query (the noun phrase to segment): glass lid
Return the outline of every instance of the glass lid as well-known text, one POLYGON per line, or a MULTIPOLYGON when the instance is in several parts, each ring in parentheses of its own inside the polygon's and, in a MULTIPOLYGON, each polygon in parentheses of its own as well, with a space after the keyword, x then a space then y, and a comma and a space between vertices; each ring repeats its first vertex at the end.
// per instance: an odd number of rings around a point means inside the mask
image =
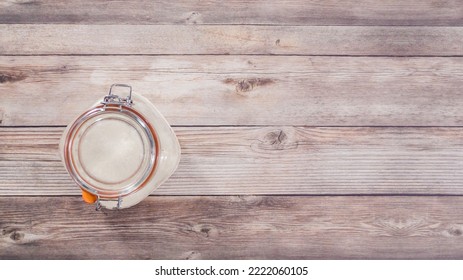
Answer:
POLYGON ((158 143, 156 134, 154 130, 144 117, 131 107, 131 94, 125 99, 112 94, 111 91, 104 99, 101 105, 95 107, 82 114, 71 126, 65 141, 64 157, 66 166, 72 177, 82 188, 101 198, 119 198, 134 192, 143 186, 146 181, 151 177, 155 169, 158 150, 158 143))

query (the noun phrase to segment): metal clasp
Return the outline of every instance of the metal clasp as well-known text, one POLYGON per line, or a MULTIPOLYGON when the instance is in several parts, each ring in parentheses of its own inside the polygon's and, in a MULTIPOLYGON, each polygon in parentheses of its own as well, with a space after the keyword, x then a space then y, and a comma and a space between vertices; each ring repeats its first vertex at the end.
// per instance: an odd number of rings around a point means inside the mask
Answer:
MULTIPOLYGON (((102 207, 101 202, 100 196, 98 194, 96 204, 96 208, 95 210, 97 211, 101 210, 102 207)), ((118 197, 116 209, 117 208, 118 210, 121 209, 122 201, 122 197, 118 197)))
POLYGON ((109 91, 108 95, 106 95, 101 103, 105 105, 105 108, 107 104, 108 105, 113 104, 121 106, 128 106, 128 107, 132 106, 133 102, 131 97, 132 95, 132 88, 130 85, 122 84, 112 84, 109 91), (129 94, 126 98, 120 97, 119 96, 112 93, 113 87, 125 87, 130 89, 129 94))

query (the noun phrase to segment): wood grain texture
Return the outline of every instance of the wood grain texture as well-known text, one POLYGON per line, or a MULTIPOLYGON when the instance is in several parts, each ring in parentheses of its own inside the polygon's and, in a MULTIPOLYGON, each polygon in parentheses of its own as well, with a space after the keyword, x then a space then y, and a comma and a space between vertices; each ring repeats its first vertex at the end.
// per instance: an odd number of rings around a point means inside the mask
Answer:
POLYGON ((134 55, 149 54, 228 54, 327 55, 348 55, 361 56, 365 55, 418 56, 463 56, 463 27, 375 27, 361 26, 255 26, 233 25, 82 25, 57 24, 0 24, 0 34, 9 34, 0 38, 0 55, 18 55, 89 54, 93 55, 102 54, 134 55))
POLYGON ((163 1, 128 0, 124 1, 0 0, 0 259, 385 259, 463 259, 463 99, 463 6, 460 0, 400 0, 252 1, 163 1), (177 172, 161 187, 139 205, 126 210, 97 212, 78 197, 80 191, 67 174, 58 156, 58 142, 65 124, 107 93, 109 84, 127 83, 154 103, 173 126, 182 146, 182 158, 177 172))
POLYGON ((106 24, 235 24, 324 25, 463 25, 463 9, 460 1, 430 0, 413 0, 403 1, 399 0, 385 1, 363 0, 358 1, 352 0, 341 1, 337 0, 313 1, 294 0, 280 1, 264 1, 260 0, 246 1, 239 0, 225 1, 193 1, 189 0, 175 1, 150 1, 142 0, 120 1, 63 1, 41 0, 33 1, 11 0, 1 0, 0 5, 0 23, 45 23, 106 24))
MULTIPOLYGON (((463 128, 314 128, 292 127, 175 127, 182 149, 182 157, 178 170, 166 183, 152 194, 161 195, 300 194, 318 195, 323 194, 347 195, 358 194, 443 194, 462 195, 463 168, 461 159, 463 155, 463 128)), ((23 195, 77 195, 81 192, 72 181, 59 160, 58 144, 63 128, 2 128, 0 132, 0 195, 8 196, 23 195)))
POLYGON ((309 126, 463 126, 463 96, 460 91, 463 86, 463 57, 437 58, 350 57, 244 56, 96 56, 92 57, 74 56, 13 56, 0 56, 0 90, 2 94, 0 105, 0 118, 2 126, 33 125, 66 125, 74 118, 106 94, 111 83, 120 82, 131 84, 136 92, 143 94, 151 100, 172 125, 274 125, 309 126))
POLYGON ((95 212, 92 206, 86 205, 77 198, 70 197, 54 198, 40 198, 22 197, 0 198, 0 258, 6 259, 257 259, 436 259, 463 258, 463 198, 459 197, 263 197, 256 196, 205 197, 151 197, 135 207, 121 211, 95 212))

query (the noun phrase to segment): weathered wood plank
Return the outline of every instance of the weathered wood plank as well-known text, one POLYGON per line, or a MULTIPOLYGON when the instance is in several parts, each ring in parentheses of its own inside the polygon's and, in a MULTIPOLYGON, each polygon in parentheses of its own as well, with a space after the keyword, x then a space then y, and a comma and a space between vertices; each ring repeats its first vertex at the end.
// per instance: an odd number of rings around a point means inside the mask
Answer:
POLYGON ((77 25, 55 24, 0 25, 0 55, 73 54, 210 54, 242 54, 344 55, 441 56, 452 56, 463 55, 463 27, 400 27, 336 26, 267 26, 215 25, 77 25))
POLYGON ((57 1, 43 0, 35 1, 1 0, 0 5, 0 23, 39 23, 124 24, 268 24, 291 25, 441 25, 463 25, 463 9, 460 1, 430 0, 410 0, 406 1, 396 0, 390 1, 352 0, 341 1, 337 0, 313 1, 294 0, 286 1, 267 1, 257 0, 244 2, 240 0, 222 1, 193 1, 189 0, 175 1, 147 1, 143 0, 121 1, 57 1))
MULTIPOLYGON (((182 149, 182 158, 178 169, 171 179, 153 193, 157 195, 214 195, 245 194, 334 194, 338 195, 353 194, 442 194, 463 195, 463 167, 463 128, 314 128, 292 127, 175 127, 182 149)), ((78 195, 79 191, 62 166, 58 154, 58 141, 63 128, 1 128, 0 133, 0 195, 78 195)))
POLYGON ((0 259, 95 259, 99 258, 120 259, 359 259, 459 259, 463 258, 463 197, 455 197, 257 197, 253 196, 225 197, 150 197, 135 207, 121 211, 95 212, 94 208, 73 197, 60 198, 0 197, 0 259))
POLYGON ((275 125, 314 126, 463 126, 463 94, 463 57, 438 58, 349 57, 241 56, 131 56, 112 57, 102 56, 88 57, 76 56, 18 57, 0 56, 0 124, 5 126, 48 125, 66 125, 75 117, 107 93, 109 85, 115 82, 128 83, 151 100, 173 125, 275 125))

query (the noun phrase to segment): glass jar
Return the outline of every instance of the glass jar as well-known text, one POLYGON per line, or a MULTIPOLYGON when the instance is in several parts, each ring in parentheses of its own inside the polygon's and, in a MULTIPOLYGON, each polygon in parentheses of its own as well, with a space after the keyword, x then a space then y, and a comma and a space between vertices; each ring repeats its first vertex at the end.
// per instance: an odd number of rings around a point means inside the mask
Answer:
POLYGON ((113 84, 110 88, 109 94, 79 116, 66 128, 60 142, 60 150, 62 159, 67 170, 73 179, 81 189, 83 200, 88 203, 95 203, 98 211, 102 206, 109 209, 118 209, 127 208, 139 203, 171 176, 177 167, 180 159, 180 146, 174 132, 165 119, 149 100, 138 94, 132 94, 131 86, 120 84, 113 84), (129 90, 128 97, 122 98, 112 92, 114 87, 123 87, 129 90))

